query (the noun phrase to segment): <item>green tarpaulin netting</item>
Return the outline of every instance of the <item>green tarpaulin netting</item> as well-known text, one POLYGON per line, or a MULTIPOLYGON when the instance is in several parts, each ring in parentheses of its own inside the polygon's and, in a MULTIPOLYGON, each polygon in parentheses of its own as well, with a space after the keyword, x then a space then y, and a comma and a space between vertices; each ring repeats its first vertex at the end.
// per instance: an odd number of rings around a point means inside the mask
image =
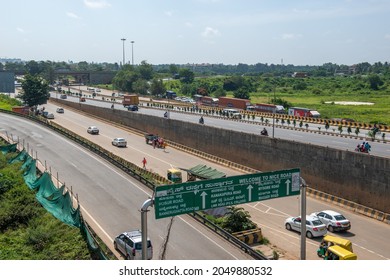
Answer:
POLYGON ((80 218, 79 207, 73 209, 71 197, 67 191, 64 192, 65 186, 58 188, 54 185, 52 181, 49 173, 45 172, 40 178, 39 177, 33 185, 38 189, 36 195, 38 201, 51 213, 60 220, 69 225, 77 227, 80 227, 80 218))
MULTIPOLYGON (((36 160, 31 157, 24 149, 16 156, 9 161, 11 163, 18 162, 18 161, 23 163, 21 167, 23 171, 24 180, 29 188, 36 191, 36 198, 46 210, 53 214, 56 218, 69 225, 78 227, 86 240, 89 248, 98 259, 106 260, 106 257, 96 242, 88 227, 82 219, 80 211, 80 206, 74 209, 72 199, 69 193, 65 189, 64 185, 58 188, 53 183, 51 179, 51 175, 45 171, 39 178, 37 175, 36 160)), ((0 150, 4 154, 17 151, 15 143, 11 145, 0 145, 0 150)))
POLYGON ((16 152, 17 148, 17 143, 13 144, 5 145, 1 145, 0 147, 0 151, 4 154, 8 153, 9 152, 16 152))
POLYGON ((10 160, 9 161, 10 163, 19 162, 23 162, 28 158, 26 157, 30 157, 26 151, 24 150, 22 150, 18 155, 10 160))

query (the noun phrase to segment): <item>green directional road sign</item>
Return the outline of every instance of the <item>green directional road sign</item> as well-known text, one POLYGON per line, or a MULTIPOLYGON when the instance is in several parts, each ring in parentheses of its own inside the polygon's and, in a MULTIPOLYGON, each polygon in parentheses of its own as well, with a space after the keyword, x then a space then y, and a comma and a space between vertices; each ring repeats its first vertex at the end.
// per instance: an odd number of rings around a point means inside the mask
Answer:
POLYGON ((154 203, 155 213, 156 219, 178 215, 191 212, 215 208, 234 205, 296 195, 300 194, 300 169, 291 169, 278 171, 235 176, 210 180, 197 181, 178 184, 167 185, 156 187, 154 203))

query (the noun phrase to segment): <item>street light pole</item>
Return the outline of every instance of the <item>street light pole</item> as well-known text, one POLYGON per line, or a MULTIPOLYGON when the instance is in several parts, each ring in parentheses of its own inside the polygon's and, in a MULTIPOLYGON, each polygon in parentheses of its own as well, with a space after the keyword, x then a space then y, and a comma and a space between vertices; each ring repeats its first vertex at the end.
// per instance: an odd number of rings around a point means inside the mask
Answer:
MULTIPOLYGON (((275 122, 275 117, 276 109, 274 106, 273 115, 273 125, 272 138, 274 138, 275 122)), ((275 103, 275 86, 273 89, 273 93, 274 97, 273 103, 275 103)))
POLYGON ((124 48, 125 40, 127 39, 123 38, 121 39, 123 43, 123 61, 122 68, 124 66, 125 62, 125 46, 124 48))
POLYGON ((132 47, 132 64, 134 67, 134 57, 133 46, 135 41, 131 41, 132 47))

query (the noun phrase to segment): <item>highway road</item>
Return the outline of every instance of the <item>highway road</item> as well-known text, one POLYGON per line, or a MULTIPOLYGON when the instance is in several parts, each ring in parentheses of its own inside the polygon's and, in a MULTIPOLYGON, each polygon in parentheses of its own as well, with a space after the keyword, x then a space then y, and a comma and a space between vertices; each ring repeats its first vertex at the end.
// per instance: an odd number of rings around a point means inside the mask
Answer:
MULTIPOLYGON (((341 137, 336 128, 336 135, 318 134, 318 127, 322 127, 322 132, 326 131, 322 125, 312 123, 307 131, 298 129, 294 130, 275 126, 274 131, 274 137, 276 138, 322 146, 335 148, 337 149, 354 151, 357 145, 366 140, 367 131, 362 129, 359 135, 359 139, 354 138, 357 136, 353 133, 349 136, 345 131, 341 137)), ((270 119, 268 125, 262 125, 259 119, 254 122, 244 122, 204 116, 205 125, 248 133, 260 134, 261 130, 266 126, 270 138, 273 134, 272 119, 270 119)), ((368 140, 372 148, 370 154, 375 156, 386 157, 390 157, 390 142, 385 143, 376 141, 374 142, 368 140)), ((194 123, 198 123, 200 116, 199 114, 186 114, 175 111, 170 111, 170 118, 194 123)), ((153 109, 149 107, 140 107, 138 113, 152 115, 162 117, 165 111, 160 109, 153 109)), ((100 97, 94 99, 87 99, 86 104, 109 108, 113 104, 110 102, 102 102, 100 97)), ((115 106, 115 110, 127 110, 119 102, 115 106)), ((78 98, 74 97, 68 97, 68 101, 78 102, 78 98)), ((53 93, 50 95, 54 98, 59 97, 58 94, 53 93)), ((328 132, 333 132, 332 128, 336 127, 331 127, 328 132)), ((291 123, 290 128, 294 127, 291 123)), ((103 94, 106 91, 102 90, 103 94)), ((389 140, 388 135, 386 139, 389 140)))
MULTIPOLYGON (((18 139, 28 145, 43 163, 54 175, 59 174, 59 180, 63 182, 77 194, 82 206, 82 213, 86 220, 90 222, 99 235, 108 245, 112 245, 113 239, 116 235, 124 231, 137 229, 141 226, 139 210, 144 201, 151 197, 152 193, 148 188, 126 174, 115 168, 105 161, 74 143, 49 130, 30 121, 5 114, 0 114, 0 132, 11 134, 14 140, 18 139)), ((161 259, 160 254, 163 250, 164 241, 169 235, 169 240, 166 247, 165 259, 210 259, 214 260, 227 259, 251 259, 241 251, 205 228, 188 216, 184 215, 173 219, 172 228, 168 231, 169 219, 154 220, 154 211, 149 211, 148 216, 148 233, 154 245, 154 259, 161 259)), ((118 129, 110 126, 97 123, 103 132, 100 136, 91 138, 99 139, 98 143, 106 146, 127 158, 134 158, 133 148, 123 149, 111 147, 110 141, 114 136, 118 136, 118 129)), ((56 114, 58 120, 63 119, 63 124, 71 124, 81 134, 86 134, 86 127, 91 123, 96 122, 66 110, 64 115, 60 117, 56 114)), ((152 166, 152 158, 149 158, 152 166)))
MULTIPOLYGON (((69 110, 65 106, 65 115, 56 114, 56 122, 108 148, 135 163, 141 165, 141 160, 145 155, 148 160, 148 168, 165 176, 166 169, 172 166, 191 167, 199 163, 203 163, 216 168, 230 175, 237 175, 237 171, 230 170, 187 154, 168 148, 167 152, 146 145, 143 138, 129 133, 120 129, 69 110), (130 146, 126 149, 118 149, 110 146, 111 139, 115 137, 124 137, 128 140, 130 146), (98 136, 93 136, 86 133, 86 128, 90 125, 98 125, 102 133, 98 136)), ((299 212, 299 197, 288 197, 268 201, 243 205, 245 209, 249 211, 254 221, 261 227, 264 234, 271 243, 299 258, 299 235, 284 229, 284 220, 289 216, 296 216, 299 212)), ((380 222, 316 200, 308 197, 307 209, 308 213, 325 209, 332 209, 343 213, 352 221, 352 228, 350 232, 336 234, 349 238, 354 244, 355 251, 361 259, 371 259, 378 260, 390 258, 387 237, 389 233, 389 226, 380 222)), ((307 259, 318 259, 315 253, 320 239, 307 240, 307 259)), ((73 182, 73 176, 66 174, 61 169, 60 178, 66 178, 67 185, 70 181, 73 186, 87 183, 73 182)), ((47 103, 46 110, 54 112, 56 106, 47 103)), ((108 193, 112 188, 104 188, 103 195, 115 196, 108 193)), ((62 166, 58 163, 51 166, 62 166)), ((102 220, 103 228, 107 227, 102 220)), ((142 113, 145 108, 136 113, 142 113)), ((46 157, 53 157, 48 153, 46 157)), ((87 191, 84 195, 90 195, 87 191)), ((56 156, 61 158, 60 153, 56 156)), ((180 218, 186 217, 183 214, 180 218)), ((96 189, 100 191, 101 187, 96 189)), ((141 200, 138 205, 142 204, 141 200)), ((92 168, 91 172, 96 168, 92 168)))

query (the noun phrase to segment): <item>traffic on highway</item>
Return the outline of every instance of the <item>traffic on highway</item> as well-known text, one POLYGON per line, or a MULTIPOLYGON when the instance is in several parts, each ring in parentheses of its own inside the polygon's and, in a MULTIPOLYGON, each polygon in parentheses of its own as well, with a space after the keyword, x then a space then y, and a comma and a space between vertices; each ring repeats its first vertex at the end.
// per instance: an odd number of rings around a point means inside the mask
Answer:
MULTIPOLYGON (((153 194, 133 179, 76 145, 48 130, 24 120, 19 122, 13 117, 2 114, 1 123, 2 129, 31 143, 38 152, 38 157, 52 167, 52 172, 58 172, 61 180, 72 186, 79 195, 81 203, 89 218, 102 233, 108 243, 113 244, 114 239, 119 233, 139 228, 140 220, 138 211, 143 202, 153 194)), ((239 172, 168 147, 168 149, 156 149, 151 145, 145 145, 145 139, 128 131, 62 106, 65 113, 56 113, 53 121, 92 141, 116 154, 141 166, 143 157, 147 159, 146 168, 165 176, 168 169, 172 167, 190 168, 200 162, 224 172, 229 176, 241 175, 239 172), (119 148, 112 145, 113 138, 124 138, 127 142, 127 148, 119 148), (87 131, 91 126, 99 129, 99 134, 92 134, 87 131)), ((206 230, 185 215, 176 216, 170 232, 171 236, 168 243, 164 245, 170 218, 156 220, 149 214, 149 235, 154 244, 153 259, 161 259, 159 252, 165 246, 167 259, 244 259, 248 257, 239 250, 206 230)), ((289 258, 294 259, 299 258, 299 233, 287 229, 286 219, 299 216, 299 197, 295 196, 241 205, 248 211, 267 239, 289 258)), ((308 198, 307 214, 331 210, 346 216, 350 222, 350 230, 335 232, 332 227, 326 227, 330 234, 347 238, 353 242, 355 252, 360 259, 372 259, 376 260, 389 259, 389 248, 385 238, 389 231, 388 225, 316 199, 308 198)), ((258 133, 261 126, 204 116, 205 124, 239 130, 243 129, 253 133, 258 133)), ((316 252, 323 235, 312 234, 307 241, 307 259, 319 259, 316 252)), ((291 134, 308 135, 308 132, 294 131, 275 128, 275 137, 287 137, 291 139, 291 134)), ((170 112, 170 117, 197 123, 198 116, 176 112, 170 112)), ((335 137, 309 133, 310 137, 301 136, 301 141, 317 141, 321 138, 328 138, 328 145, 335 137)), ((163 110, 140 107, 139 111, 128 113, 150 114, 163 117, 163 110)), ((99 104, 99 106, 111 106, 111 102, 104 102, 87 99, 87 104, 99 104)), ((51 103, 45 105, 47 111, 54 113, 59 106, 51 103)), ((339 147, 343 149, 351 139, 336 137, 341 142, 339 147)), ((390 153, 386 144, 375 143, 374 150, 378 147, 390 153)), ((125 109, 118 105, 115 109, 125 109)), ((67 100, 73 100, 70 95, 67 100)), ((313 234, 318 232, 313 228, 313 234)))

